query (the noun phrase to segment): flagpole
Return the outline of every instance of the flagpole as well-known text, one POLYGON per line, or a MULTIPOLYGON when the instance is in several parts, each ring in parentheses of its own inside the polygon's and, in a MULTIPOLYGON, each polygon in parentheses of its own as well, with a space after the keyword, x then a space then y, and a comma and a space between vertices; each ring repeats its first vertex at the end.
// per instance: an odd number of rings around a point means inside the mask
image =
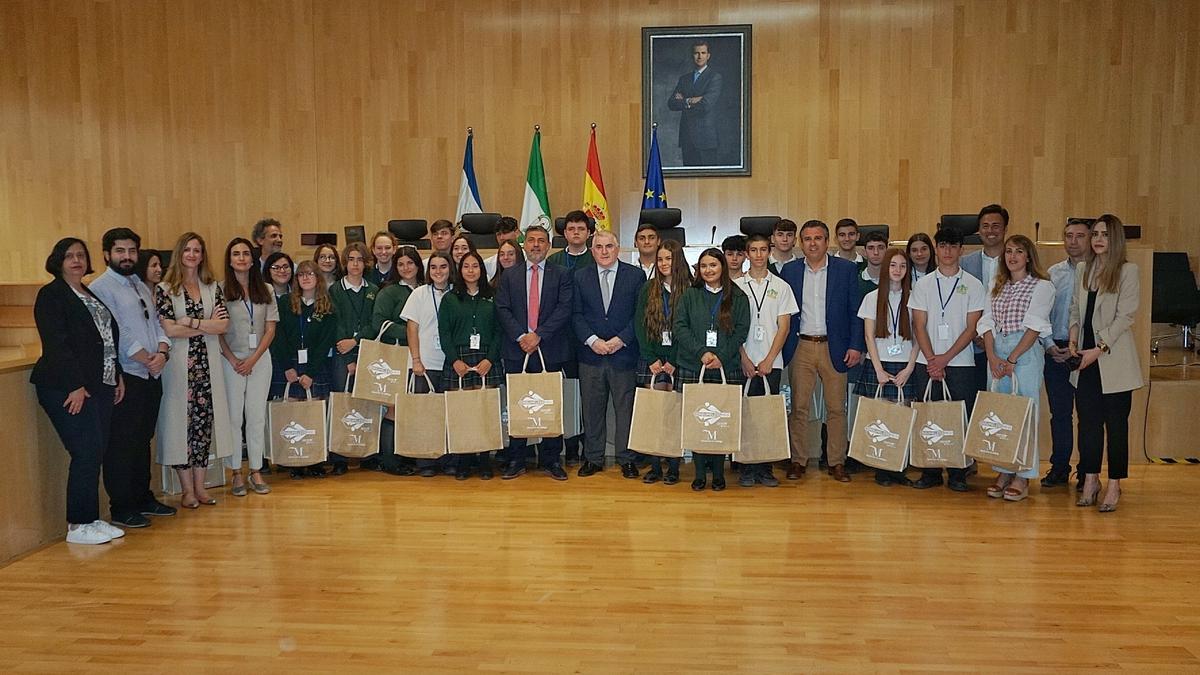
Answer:
POLYGON ((473 136, 473 128, 469 126, 468 128, 467 126, 467 132, 468 136, 473 136))

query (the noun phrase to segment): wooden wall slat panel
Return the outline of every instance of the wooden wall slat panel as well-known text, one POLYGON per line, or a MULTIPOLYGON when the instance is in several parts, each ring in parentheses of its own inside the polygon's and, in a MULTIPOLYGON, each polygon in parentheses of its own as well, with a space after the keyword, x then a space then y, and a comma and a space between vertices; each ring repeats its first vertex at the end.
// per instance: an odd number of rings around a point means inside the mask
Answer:
POLYGON ((356 222, 378 230, 389 217, 449 217, 454 209, 465 127, 476 128, 476 168, 485 207, 507 213, 519 212, 532 125, 540 122, 552 208, 560 214, 579 203, 589 124, 596 121, 610 207, 629 240, 641 193, 640 26, 746 22, 754 24, 753 177, 667 180, 670 203, 683 209, 695 241, 733 232, 741 215, 766 213, 890 223, 897 238, 932 228, 940 213, 972 211, 993 200, 1009 206, 1015 231, 1054 237, 1064 217, 1111 211, 1145 227, 1146 240, 1160 249, 1200 251, 1199 191, 1200 5, 1190 0, 867 0, 584 2, 458 0, 443 2, 269 0, 13 1, 0 4, 0 40, 7 48, 0 74, 0 230, 11 244, 0 255, 0 282, 37 282, 46 251, 57 237, 77 233, 96 243, 108 226, 133 225, 155 246, 167 246, 186 228, 205 233, 215 249, 265 215, 285 222, 287 248, 298 249, 300 231, 335 231, 356 222))

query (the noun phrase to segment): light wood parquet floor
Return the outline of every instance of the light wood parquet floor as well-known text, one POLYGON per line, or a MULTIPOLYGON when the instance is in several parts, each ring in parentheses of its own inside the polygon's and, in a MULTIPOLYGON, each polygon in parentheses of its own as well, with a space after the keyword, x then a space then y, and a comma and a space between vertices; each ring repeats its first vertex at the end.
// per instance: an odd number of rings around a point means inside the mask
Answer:
POLYGON ((776 489, 731 487, 723 493, 690 491, 691 467, 673 487, 622 479, 618 470, 561 484, 535 472, 514 481, 401 478, 353 470, 345 477, 295 481, 273 475, 273 495, 236 498, 216 489, 219 505, 180 513, 101 548, 54 544, 0 569, 0 671, 99 672, 429 672, 474 670, 534 673, 613 672, 1013 671, 1136 670, 1156 672, 1200 672, 1200 540, 1196 523, 1200 468, 1134 465, 1117 514, 1074 507, 1074 488, 1035 492, 1024 504, 986 499, 987 469, 972 479, 972 493, 878 487, 863 473, 847 486, 815 474, 776 489))

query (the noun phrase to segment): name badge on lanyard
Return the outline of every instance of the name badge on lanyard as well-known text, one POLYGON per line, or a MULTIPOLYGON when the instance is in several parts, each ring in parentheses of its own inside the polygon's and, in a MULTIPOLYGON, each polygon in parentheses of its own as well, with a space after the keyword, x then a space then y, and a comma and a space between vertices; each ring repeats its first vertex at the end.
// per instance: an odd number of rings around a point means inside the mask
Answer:
POLYGON ((761 342, 765 340, 765 328, 761 325, 756 325, 754 329, 753 339, 756 341, 761 342))
POLYGON ((937 326, 937 339, 942 342, 950 341, 950 326, 944 322, 937 326))
POLYGON ((300 366, 308 363, 308 352, 307 348, 302 348, 297 350, 297 362, 300 366))
POLYGON ((937 277, 935 281, 938 291, 941 308, 941 322, 937 327, 937 341, 946 342, 950 340, 950 328, 946 320, 946 310, 953 298, 961 280, 961 273, 955 278, 955 282, 947 297, 942 295, 941 276, 937 277))
POLYGON ((723 297, 723 291, 715 294, 715 302, 713 302, 710 313, 713 323, 713 327, 706 331, 706 347, 713 348, 717 347, 717 332, 715 329, 715 325, 719 308, 723 297))
POLYGON ((889 346, 888 346, 886 351, 889 356, 897 356, 901 354, 902 350, 902 346, 899 344, 894 344, 889 346))
POLYGON ((672 346, 672 332, 669 330, 662 331, 661 346, 672 346))
POLYGON ((473 332, 469 338, 469 349, 474 350, 479 350, 481 347, 481 337, 479 333, 473 332))
POLYGON ((717 347, 718 345, 717 331, 711 329, 706 332, 706 347, 713 348, 717 347))
POLYGON ((250 331, 247 337, 247 341, 249 349, 256 349, 258 346, 258 337, 255 331, 254 318, 254 307, 252 303, 245 299, 243 299, 243 303, 246 307, 249 318, 249 329, 250 331))

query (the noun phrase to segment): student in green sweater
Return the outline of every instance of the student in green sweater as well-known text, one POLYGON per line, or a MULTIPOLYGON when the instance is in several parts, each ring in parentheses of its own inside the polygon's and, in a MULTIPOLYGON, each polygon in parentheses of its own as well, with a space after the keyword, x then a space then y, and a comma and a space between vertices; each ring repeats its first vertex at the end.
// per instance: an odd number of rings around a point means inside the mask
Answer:
MULTIPOLYGON (((282 397, 287 383, 294 383, 289 393, 292 399, 301 400, 305 398, 305 389, 309 390, 314 398, 327 397, 330 387, 329 355, 336 340, 336 319, 326 286, 320 282, 319 268, 315 262, 306 260, 299 263, 292 281, 291 291, 278 300, 279 319, 270 349, 274 369, 271 393, 272 398, 282 397)), ((323 477, 325 473, 321 465, 308 466, 308 476, 323 477)), ((301 478, 305 473, 303 469, 291 469, 291 478, 301 478)))
MULTIPOLYGON (((677 346, 678 369, 675 378, 675 389, 682 392, 684 384, 700 382, 700 368, 705 366, 705 382, 721 382, 720 368, 725 374, 725 382, 738 385, 744 382, 740 361, 740 350, 748 335, 750 320, 749 303, 744 293, 731 281, 726 260, 721 250, 710 247, 701 254, 698 265, 698 275, 692 286, 685 291, 673 318, 673 341, 677 346)), ((698 491, 705 489, 707 471, 712 471, 712 490, 717 491, 725 490, 724 455, 693 452, 696 476, 691 489, 698 491)))
MULTIPOLYGON (((375 337, 370 331, 374 304, 379 288, 364 278, 364 274, 371 261, 371 257, 365 245, 360 242, 351 242, 344 247, 342 254, 342 267, 345 275, 330 286, 329 291, 335 314, 337 327, 334 353, 331 360, 331 386, 333 391, 341 392, 349 391, 349 378, 355 371, 360 339, 375 337)), ((338 476, 346 473, 348 465, 346 458, 331 452, 333 475, 338 476)), ((360 462, 360 468, 378 470, 380 465, 377 457, 369 457, 360 462)))
MULTIPOLYGON (((682 246, 674 240, 667 240, 657 247, 655 273, 642 288, 635 313, 635 331, 638 339, 641 359, 638 367, 637 386, 670 389, 677 370, 677 348, 673 336, 672 319, 681 303, 683 292, 693 283, 691 269, 686 263, 682 246)), ((678 484, 680 462, 678 458, 667 458, 667 471, 664 478, 660 458, 652 457, 650 470, 643 478, 643 483, 650 484, 662 480, 665 485, 678 484)))
MULTIPOLYGON (((416 289, 424 284, 423 264, 417 249, 411 246, 401 246, 394 257, 394 266, 400 282, 385 281, 376 297, 368 335, 377 336, 384 343, 408 346, 407 322, 401 315, 408 299, 416 289), (392 325, 381 333, 385 321, 391 321, 392 325)), ((414 463, 410 458, 397 457, 394 453, 394 424, 395 406, 386 406, 383 420, 380 426, 380 447, 379 460, 381 470, 393 475, 406 476, 413 475, 416 471, 414 463)))
POLYGON ((563 236, 567 243, 566 248, 552 254, 546 259, 547 263, 561 266, 573 272, 577 269, 594 264, 594 259, 588 246, 588 238, 595 230, 595 223, 590 221, 584 212, 579 210, 575 210, 565 214, 563 236))
MULTIPOLYGON (((499 387, 504 380, 500 360, 501 327, 495 311, 494 293, 485 275, 483 258, 475 251, 470 251, 458 262, 458 280, 453 290, 445 295, 438 313, 439 340, 449 366, 443 370, 443 389, 447 391, 462 389, 477 389, 481 387, 499 387)), ((480 478, 486 480, 494 477, 488 451, 475 455, 459 455, 456 477, 460 481, 469 478, 472 464, 478 462, 480 478)))

